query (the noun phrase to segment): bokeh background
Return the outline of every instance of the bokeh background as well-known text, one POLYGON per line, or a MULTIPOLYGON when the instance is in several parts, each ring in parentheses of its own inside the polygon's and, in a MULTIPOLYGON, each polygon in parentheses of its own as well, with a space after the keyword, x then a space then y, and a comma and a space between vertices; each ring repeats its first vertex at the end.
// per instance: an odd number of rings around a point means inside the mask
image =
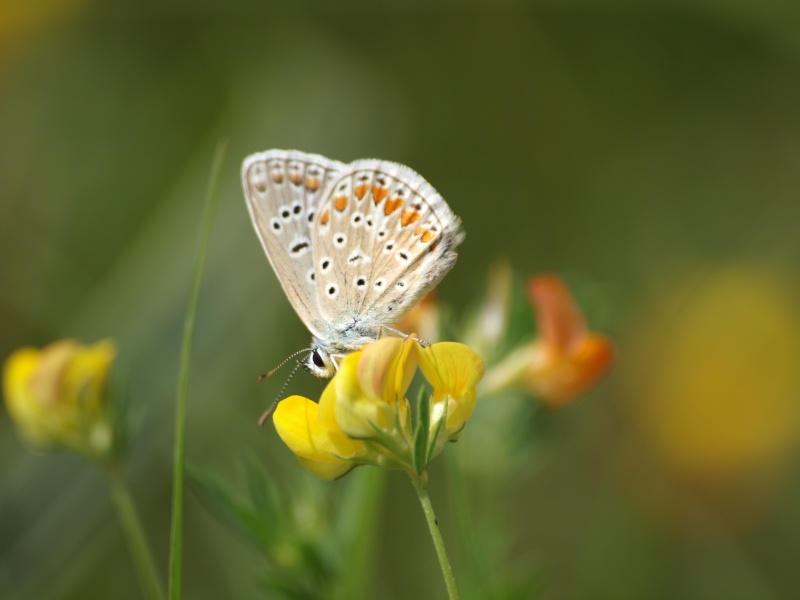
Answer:
MULTIPOLYGON (((789 0, 664 0, 408 2, 91 2, 87 0, 5 0, 0 7, 0 354, 65 337, 118 340, 136 434, 130 449, 128 472, 161 568, 166 573, 174 400, 182 326, 213 149, 222 136, 230 141, 221 199, 200 300, 189 396, 188 461, 236 485, 241 461, 254 456, 284 488, 296 488, 308 478, 270 428, 254 425, 280 384, 255 384, 255 377, 307 342, 307 334, 284 298, 249 223, 239 184, 238 165, 246 154, 274 147, 303 149, 346 161, 375 156, 409 164, 433 183, 463 219, 468 235, 457 266, 440 287, 440 300, 459 314, 484 296, 488 269, 497 259, 508 258, 520 279, 544 270, 562 274, 572 283, 593 327, 615 338, 619 356, 613 373, 597 390, 571 407, 532 422, 527 443, 505 446, 491 406, 480 404, 455 452, 482 444, 470 476, 482 490, 471 501, 476 530, 493 550, 487 572, 536 574, 543 598, 771 599, 800 597, 800 285, 800 4, 789 0)), ((69 454, 35 455, 21 445, 5 412, 0 415, 0 597, 9 599, 138 598, 140 593, 101 472, 69 454)), ((422 517, 403 475, 391 474, 379 526, 371 598, 443 597, 444 592, 422 517)), ((187 496, 185 597, 195 599, 271 597, 257 585, 264 557, 217 521, 191 493, 187 496)), ((446 537, 451 530, 446 489, 432 488, 446 537)), ((320 384, 300 375, 291 384, 295 393, 319 394, 320 384)), ((323 487, 332 498, 341 495, 346 479, 323 487)))

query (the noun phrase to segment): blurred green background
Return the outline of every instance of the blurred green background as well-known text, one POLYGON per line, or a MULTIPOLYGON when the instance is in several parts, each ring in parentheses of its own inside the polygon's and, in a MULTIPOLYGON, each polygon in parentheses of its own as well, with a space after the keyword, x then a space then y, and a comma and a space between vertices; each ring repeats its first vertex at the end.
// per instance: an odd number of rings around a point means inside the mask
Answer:
MULTIPOLYGON (((432 183, 462 218, 468 235, 457 266, 440 287, 440 299, 459 312, 482 298, 489 265, 506 256, 520 277, 553 270, 572 282, 593 326, 615 338, 620 358, 610 378, 590 396, 530 429, 530 442, 507 448, 491 435, 493 408, 481 403, 455 452, 481 451, 469 480, 482 486, 472 505, 477 532, 505 531, 488 572, 510 570, 541 577, 544 598, 767 599, 800 597, 797 558, 800 554, 800 234, 800 4, 789 0, 664 0, 408 2, 92 2, 81 0, 5 0, 0 8, 0 354, 65 337, 117 339, 138 435, 130 447, 129 475, 162 571, 166 573, 174 402, 181 332, 213 148, 221 136, 231 142, 199 309, 190 385, 187 460, 236 484, 241 461, 254 455, 288 489, 307 477, 271 428, 254 423, 277 392, 278 383, 256 384, 254 377, 309 341, 269 268, 247 216, 237 172, 244 155, 269 148, 297 148, 345 161, 375 156, 408 164, 432 183)), ((140 598, 140 592, 100 471, 67 454, 36 456, 22 447, 5 412, 0 417, 0 598, 140 598)), ((372 598, 444 597, 430 540, 411 488, 401 474, 391 474, 379 531, 372 598)), ((187 496, 185 597, 195 599, 270 597, 258 587, 262 556, 217 522, 192 494, 187 496)), ((432 486, 446 540, 452 529, 445 490, 432 486)), ((320 384, 300 374, 290 391, 317 396, 320 384)), ((335 499, 348 479, 323 487, 335 499)), ((460 550, 451 547, 458 579, 460 550)))

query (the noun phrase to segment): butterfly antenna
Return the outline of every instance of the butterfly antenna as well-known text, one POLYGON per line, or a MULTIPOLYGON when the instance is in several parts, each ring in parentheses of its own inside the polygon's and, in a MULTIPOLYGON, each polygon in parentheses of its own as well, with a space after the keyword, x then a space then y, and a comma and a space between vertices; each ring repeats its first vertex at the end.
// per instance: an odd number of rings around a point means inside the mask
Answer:
POLYGON ((277 366, 268 372, 258 376, 257 381, 260 382, 266 380, 293 358, 303 353, 311 350, 311 348, 306 348, 297 351, 293 353, 285 359, 277 366))
POLYGON ((258 421, 259 426, 263 426, 275 408, 278 402, 281 398, 287 387, 290 381, 301 365, 302 363, 298 362, 294 368, 293 368, 274 401, 270 406, 261 416, 258 421))

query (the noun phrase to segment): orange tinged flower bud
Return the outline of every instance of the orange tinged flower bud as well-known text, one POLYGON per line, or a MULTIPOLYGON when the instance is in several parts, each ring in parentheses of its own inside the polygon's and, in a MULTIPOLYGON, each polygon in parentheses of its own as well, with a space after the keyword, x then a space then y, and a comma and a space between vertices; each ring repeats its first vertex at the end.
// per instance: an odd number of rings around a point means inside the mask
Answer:
POLYGON ((586 320, 568 288, 560 278, 547 274, 532 278, 528 284, 527 291, 538 326, 538 336, 534 341, 518 348, 507 355, 487 374, 482 390, 487 393, 517 386, 524 386, 544 405, 553 408, 565 406, 595 386, 609 370, 614 360, 614 346, 606 336, 588 331, 586 320))
POLYGON ((552 275, 541 275, 530 280, 527 291, 539 325, 539 335, 530 348, 530 362, 523 376, 524 384, 546 405, 552 407, 564 406, 596 385, 609 369, 614 359, 614 347, 605 335, 588 332, 584 316, 574 300, 571 293, 562 280, 552 275))

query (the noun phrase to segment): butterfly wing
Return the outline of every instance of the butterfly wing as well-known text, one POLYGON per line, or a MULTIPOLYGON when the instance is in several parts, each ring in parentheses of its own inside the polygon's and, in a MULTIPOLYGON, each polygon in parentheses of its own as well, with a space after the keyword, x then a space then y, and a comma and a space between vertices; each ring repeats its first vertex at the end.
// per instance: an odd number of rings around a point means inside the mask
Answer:
POLYGON ((255 229, 270 263, 291 304, 308 329, 316 336, 321 326, 316 296, 316 286, 314 277, 311 226, 317 216, 317 211, 326 189, 345 165, 318 155, 289 150, 271 150, 249 156, 242 163, 242 180, 248 209, 255 229))
POLYGON ((460 221, 437 191, 411 168, 391 162, 370 159, 353 162, 334 178, 313 222, 311 234, 320 315, 335 328, 341 329, 353 321, 363 329, 393 324, 443 278, 456 262, 454 248, 464 239, 460 221))

